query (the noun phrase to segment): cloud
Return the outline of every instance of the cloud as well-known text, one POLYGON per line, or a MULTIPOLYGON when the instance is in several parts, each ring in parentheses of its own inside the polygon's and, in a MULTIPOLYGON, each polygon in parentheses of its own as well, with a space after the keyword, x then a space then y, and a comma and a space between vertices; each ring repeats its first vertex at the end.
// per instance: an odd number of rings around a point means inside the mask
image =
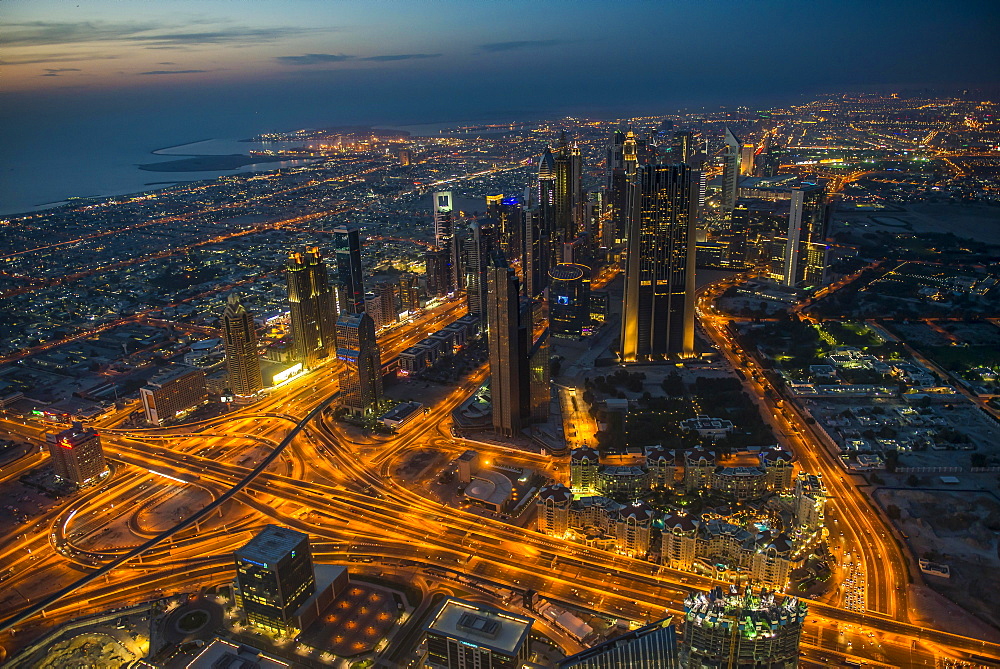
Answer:
POLYGON ((112 23, 100 21, 69 22, 33 21, 7 24, 3 41, 6 47, 39 47, 96 42, 115 42, 147 45, 147 48, 164 48, 195 45, 272 41, 309 32, 315 32, 320 29, 280 26, 261 28, 237 26, 205 31, 189 30, 199 22, 192 22, 182 25, 168 25, 152 22, 112 23))
POLYGON ((156 70, 137 73, 140 75, 170 75, 185 74, 204 73, 208 70, 194 69, 188 70, 156 70))
POLYGON ((0 66, 6 66, 53 63, 64 62, 78 62, 84 60, 116 59, 120 56, 112 55, 106 55, 86 56, 66 54, 54 54, 47 57, 17 60, 0 60, 0 66))
POLYGON ((552 39, 546 40, 528 40, 488 43, 479 46, 482 51, 495 52, 509 51, 530 48, 551 47, 563 43, 564 40, 552 39))
POLYGON ((423 59, 440 57, 442 54, 438 53, 432 54, 421 54, 409 54, 387 55, 382 55, 363 58, 359 60, 368 61, 374 61, 381 62, 396 61, 416 59, 423 59))
POLYGON ((286 64, 299 65, 312 65, 341 62, 355 58, 354 56, 342 54, 322 54, 313 53, 297 56, 281 56, 274 58, 279 62, 286 64))
POLYGON ((78 68, 45 68, 45 74, 39 75, 40 76, 53 77, 58 76, 62 73, 67 72, 81 72, 82 70, 78 68))

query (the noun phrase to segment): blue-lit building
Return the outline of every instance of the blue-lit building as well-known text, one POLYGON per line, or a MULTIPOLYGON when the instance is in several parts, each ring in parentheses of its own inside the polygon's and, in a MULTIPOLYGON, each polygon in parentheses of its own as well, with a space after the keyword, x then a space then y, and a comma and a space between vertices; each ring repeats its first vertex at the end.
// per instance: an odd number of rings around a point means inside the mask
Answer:
POLYGON ((577 264, 563 263, 555 266, 549 272, 550 283, 549 288, 549 315, 551 334, 556 337, 579 338, 590 323, 590 290, 591 272, 589 267, 577 264))
POLYGON ((316 590, 316 581, 308 534, 273 525, 269 525, 235 553, 236 571, 236 587, 239 601, 250 624, 281 634, 293 634, 298 632, 296 614, 316 590))

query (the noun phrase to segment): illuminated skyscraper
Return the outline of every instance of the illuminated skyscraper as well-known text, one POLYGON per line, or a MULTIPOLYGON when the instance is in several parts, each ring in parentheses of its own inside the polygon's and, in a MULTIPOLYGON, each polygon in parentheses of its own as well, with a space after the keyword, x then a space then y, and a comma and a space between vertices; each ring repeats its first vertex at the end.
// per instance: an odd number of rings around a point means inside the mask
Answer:
POLYGON ((349 225, 340 225, 334 228, 334 239, 338 282, 343 287, 345 302, 342 309, 349 313, 358 313, 364 310, 364 297, 365 293, 363 281, 361 253, 360 227, 349 225))
POLYGON ((405 275, 400 277, 399 284, 399 292, 401 308, 405 312, 414 313, 420 309, 420 292, 416 276, 412 275, 405 275))
POLYGON ((109 472, 104 456, 99 435, 94 429, 84 427, 79 423, 73 423, 71 427, 61 432, 46 434, 47 445, 56 477, 60 480, 82 486, 93 483, 109 472))
POLYGON ((691 223, 691 170, 685 164, 672 165, 642 165, 638 169, 631 197, 631 215, 629 221, 621 338, 621 358, 625 363, 645 360, 653 356, 691 356, 694 352, 694 320, 695 254, 694 229, 691 223))
POLYGON ((708 592, 689 595, 684 601, 685 617, 680 667, 684 669, 701 669, 705 667, 730 667, 736 669, 797 669, 800 639, 808 608, 796 598, 785 596, 762 590, 755 594, 749 586, 742 593, 735 585, 730 591, 717 587, 708 592))
POLYGON ((254 398, 263 387, 259 355, 257 350, 258 338, 252 317, 239 300, 238 294, 232 293, 228 296, 227 305, 222 318, 223 339, 225 347, 225 359, 229 378, 228 387, 240 401, 254 398))
POLYGON ((552 336, 567 338, 579 338, 590 322, 590 268, 584 265, 563 263, 552 268, 549 273, 550 278, 549 295, 549 319, 552 336))
POLYGON ((530 336, 530 304, 522 305, 517 276, 502 257, 498 254, 493 260, 487 271, 488 296, 487 301, 487 336, 489 351, 490 377, 490 391, 492 406, 492 418, 494 429, 503 436, 512 437, 519 433, 529 413, 528 340, 530 336))
POLYGON ((824 189, 816 184, 805 183, 791 189, 787 231, 782 235, 776 235, 772 243, 771 278, 786 286, 817 286, 824 284, 826 268, 828 263, 826 237, 829 210, 827 204, 824 189))
POLYGON ((723 210, 730 213, 735 206, 740 172, 740 155, 741 147, 740 142, 727 126, 725 130, 725 150, 723 156, 722 193, 721 197, 723 210))
POLYGON ((512 262, 516 261, 520 262, 523 258, 524 216, 520 201, 516 197, 487 196, 487 215, 498 223, 497 239, 501 249, 506 257, 512 262))
POLYGON ((308 534, 275 525, 267 525, 245 545, 235 552, 237 597, 250 624, 278 633, 293 634, 298 632, 296 613, 316 590, 315 574, 308 534))
POLYGON ((443 297, 452 291, 450 260, 450 253, 447 249, 433 248, 426 251, 424 255, 426 271, 425 272, 428 296, 443 297))
POLYGON ((744 176, 752 176, 754 172, 755 153, 756 147, 752 144, 746 144, 741 147, 740 158, 740 174, 744 176))
POLYGON ((451 237, 454 233, 453 220, 453 206, 452 193, 449 191, 433 192, 434 243, 438 248, 447 248, 447 239, 451 237))
POLYGON ((333 293, 329 285, 326 268, 318 248, 312 247, 306 249, 304 253, 296 252, 291 254, 287 270, 288 287, 292 332, 297 359, 308 369, 313 367, 322 359, 333 353, 335 349, 336 319, 337 315, 333 293))
POLYGON ((694 133, 689 130, 679 130, 674 133, 673 144, 673 153, 676 162, 688 164, 696 151, 694 133))
POLYGON ((363 414, 374 410, 382 398, 382 368, 379 348, 375 333, 375 323, 369 314, 363 312, 359 314, 342 314, 337 322, 338 357, 345 365, 339 376, 341 397, 341 405, 356 413, 363 414))
POLYGON ((490 257, 495 247, 495 227, 491 219, 482 219, 471 222, 469 235, 465 240, 465 275, 466 297, 469 313, 485 318, 486 314, 487 292, 487 272, 490 261, 490 257))

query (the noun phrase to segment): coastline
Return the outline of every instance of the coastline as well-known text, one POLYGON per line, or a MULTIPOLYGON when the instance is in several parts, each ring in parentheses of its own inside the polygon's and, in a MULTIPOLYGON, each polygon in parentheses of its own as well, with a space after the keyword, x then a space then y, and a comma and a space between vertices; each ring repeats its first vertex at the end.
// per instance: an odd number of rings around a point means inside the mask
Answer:
MULTIPOLYGON (((149 154, 160 155, 160 152, 191 145, 207 141, 210 141, 214 138, 206 138, 168 146, 161 147, 156 149, 150 150, 149 154)), ((200 155, 198 154, 167 154, 170 155, 200 155)))

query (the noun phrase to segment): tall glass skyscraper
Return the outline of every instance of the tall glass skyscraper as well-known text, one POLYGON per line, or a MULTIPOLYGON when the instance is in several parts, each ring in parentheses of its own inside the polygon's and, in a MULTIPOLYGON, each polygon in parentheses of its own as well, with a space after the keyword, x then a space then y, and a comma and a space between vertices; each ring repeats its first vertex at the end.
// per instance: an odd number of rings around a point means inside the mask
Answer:
POLYGON ((316 584, 308 534, 273 525, 268 525, 244 546, 235 552, 237 595, 248 620, 251 624, 279 633, 295 633, 295 614, 316 590, 316 584))
POLYGON ((334 228, 334 238, 337 274, 337 278, 343 289, 345 301, 342 309, 349 313, 359 313, 364 311, 364 297, 365 293, 362 272, 360 226, 341 225, 334 228))
POLYGON ((375 323, 369 314, 362 312, 357 314, 342 314, 337 323, 338 357, 345 365, 339 376, 341 397, 341 405, 356 413, 366 413, 373 410, 382 399, 382 369, 380 353, 375 334, 375 323))
POLYGON ((260 362, 257 350, 258 340, 252 317, 240 301, 237 293, 231 293, 228 298, 222 321, 226 363, 229 379, 228 387, 239 400, 247 401, 252 400, 263 387, 260 362))
POLYGON ((287 268, 288 291, 292 331, 296 356, 307 369, 314 367, 319 360, 332 354, 335 349, 336 320, 337 316, 334 297, 329 285, 326 268, 318 248, 311 247, 302 252, 292 253, 287 268))
POLYGON ((694 353, 694 322, 695 254, 694 231, 691 219, 692 171, 687 165, 646 164, 638 166, 635 181, 631 184, 630 207, 627 235, 627 249, 620 357, 623 362, 636 362, 658 356, 688 357, 694 353))

